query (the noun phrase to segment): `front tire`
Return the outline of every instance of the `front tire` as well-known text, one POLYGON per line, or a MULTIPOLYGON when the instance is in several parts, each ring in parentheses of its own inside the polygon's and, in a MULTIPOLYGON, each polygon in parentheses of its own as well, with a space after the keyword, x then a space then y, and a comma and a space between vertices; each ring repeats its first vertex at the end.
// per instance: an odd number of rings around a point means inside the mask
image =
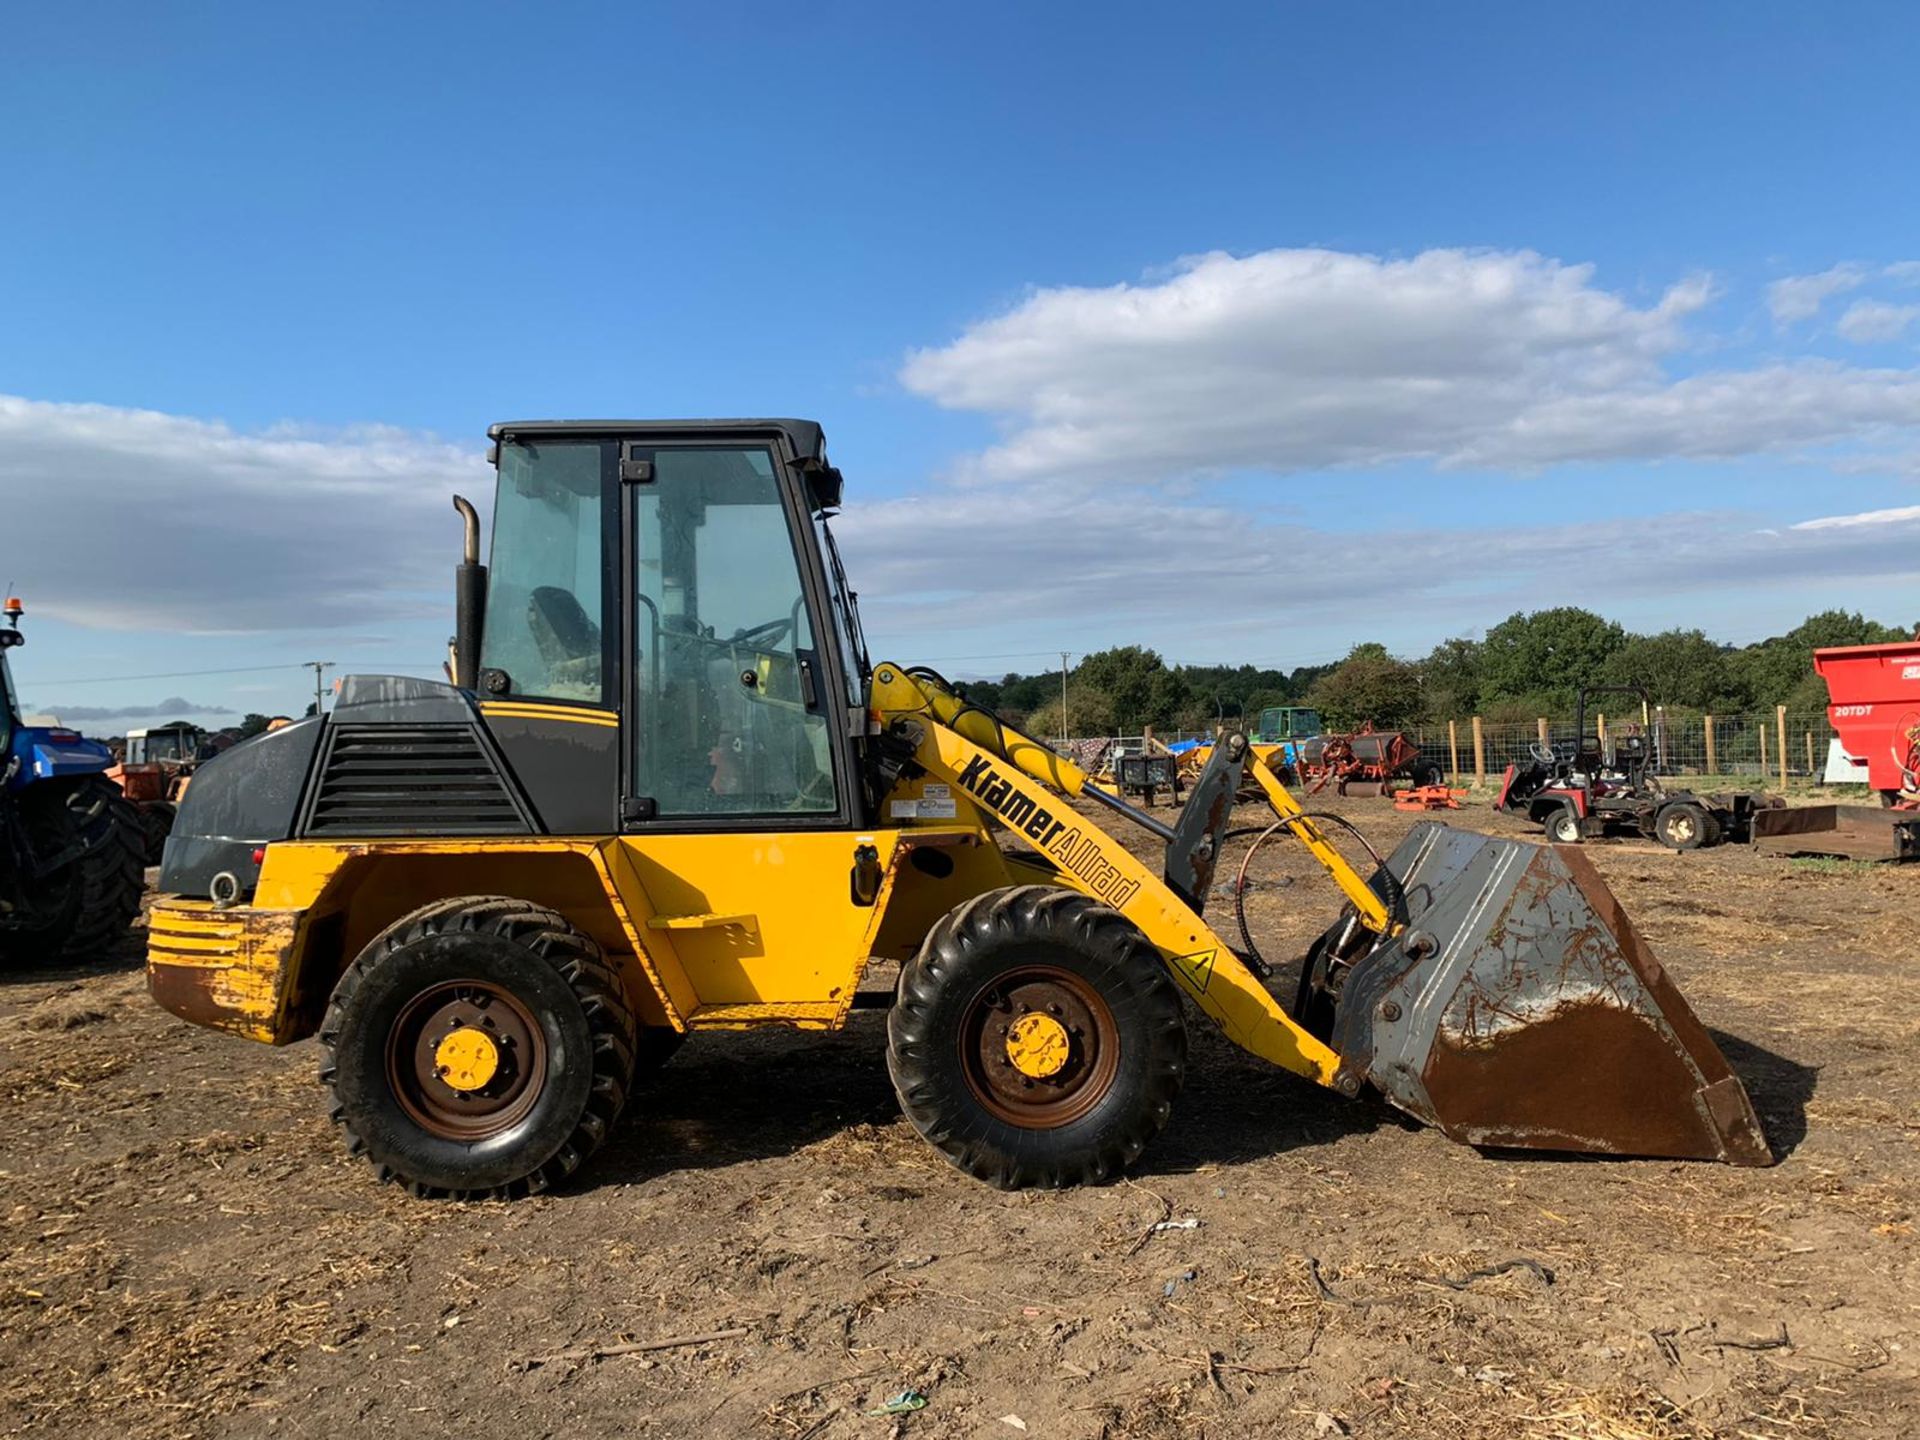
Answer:
POLYGON ((1552 844, 1580 844, 1583 838, 1583 828, 1579 817, 1572 807, 1561 805, 1548 815, 1544 823, 1546 837, 1552 844))
POLYGON ((1186 1040, 1180 998, 1158 954, 1138 929, 1117 911, 1076 892, 1044 885, 990 891, 944 916, 903 971, 888 1025, 890 1074, 905 1115, 925 1139, 962 1170, 999 1188, 1058 1187, 1111 1180, 1134 1161, 1166 1123, 1186 1072, 1186 1040))
POLYGON ((595 943, 554 912, 513 898, 465 897, 415 911, 376 937, 348 968, 333 992, 321 1036, 326 1058, 321 1077, 334 1094, 333 1120, 343 1128, 350 1152, 366 1156, 381 1179, 401 1184, 418 1196, 507 1199, 546 1190, 577 1170, 619 1119, 633 1078, 636 1025, 618 977, 595 943))

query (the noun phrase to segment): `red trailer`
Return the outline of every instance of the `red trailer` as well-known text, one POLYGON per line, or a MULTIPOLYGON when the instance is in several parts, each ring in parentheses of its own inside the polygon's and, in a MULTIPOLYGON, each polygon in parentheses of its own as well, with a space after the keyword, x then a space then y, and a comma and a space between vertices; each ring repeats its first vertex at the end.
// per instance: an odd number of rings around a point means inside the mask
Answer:
POLYGON ((1821 649, 1814 652, 1815 669, 1826 681, 1830 695, 1829 716, 1847 755, 1867 763, 1869 784, 1891 803, 1920 794, 1920 637, 1906 642, 1821 649))

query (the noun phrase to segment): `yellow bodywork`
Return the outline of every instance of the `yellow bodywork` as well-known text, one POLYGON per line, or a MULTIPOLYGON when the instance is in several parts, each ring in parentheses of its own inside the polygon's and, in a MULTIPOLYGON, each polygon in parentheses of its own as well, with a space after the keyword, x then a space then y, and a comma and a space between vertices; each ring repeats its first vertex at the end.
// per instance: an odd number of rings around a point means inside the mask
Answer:
MULTIPOLYGON (((1331 1049, 1297 1025, 1212 928, 1110 834, 1058 799, 1087 792, 1087 773, 936 683, 885 663, 874 670, 870 721, 913 744, 913 765, 882 802, 882 825, 864 832, 768 829, 749 833, 276 842, 267 848, 251 904, 221 909, 205 901, 163 897, 151 912, 150 973, 156 998, 186 1017, 277 1044, 312 1033, 340 970, 383 930, 416 908, 456 895, 511 895, 558 909, 620 963, 632 1002, 645 1022, 677 1031, 777 1025, 826 1031, 843 1025, 870 960, 910 958, 937 920, 967 899, 1003 886, 1038 882, 1074 887, 1121 910, 1153 944, 1182 988, 1239 1046, 1297 1073, 1331 1085, 1340 1061, 1331 1049), (879 884, 865 904, 852 882, 858 866, 878 864, 879 884)), ((1369 929, 1390 929, 1382 903, 1264 765, 1249 766, 1277 817, 1327 868, 1369 929)), ((1047 1076, 1060 1040, 1037 1023, 1009 1038, 1009 1058, 1027 1075, 1047 1076)), ((486 1058, 452 1036, 443 1065, 462 1078, 488 1070, 486 1058)), ((549 708, 514 703, 513 713, 549 708)), ((583 723, 618 723, 594 713, 583 723)))

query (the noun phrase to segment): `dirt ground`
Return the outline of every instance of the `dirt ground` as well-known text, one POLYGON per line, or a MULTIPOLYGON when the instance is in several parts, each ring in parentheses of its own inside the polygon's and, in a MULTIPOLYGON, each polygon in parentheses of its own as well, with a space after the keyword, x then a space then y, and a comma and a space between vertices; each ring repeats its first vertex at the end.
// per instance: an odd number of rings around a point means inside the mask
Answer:
MULTIPOLYGON (((1786 862, 1727 848, 1685 856, 1617 841, 1588 849, 1748 1085, 1782 1163, 1772 1168, 1481 1155, 1401 1120, 1377 1101, 1346 1101, 1240 1055, 1194 1015, 1192 1076, 1171 1125, 1127 1182, 1077 1192, 1000 1195, 953 1172, 900 1120, 883 1066, 883 1019, 869 1012, 838 1037, 702 1035, 637 1096, 619 1133, 564 1192, 512 1205, 413 1202, 347 1157, 327 1121, 312 1042, 277 1051, 185 1026, 145 999, 137 935, 113 963, 81 973, 15 969, 0 981, 0 1433, 54 1436, 731 1436, 786 1440, 862 1436, 1182 1436, 1897 1437, 1920 1433, 1920 937, 1920 870, 1786 862), (625 1342, 743 1331, 679 1348, 598 1355, 625 1342), (909 1388, 927 1404, 898 1418, 868 1413, 909 1388), (1514 1258, 1537 1263, 1464 1285, 1441 1283, 1514 1258)), ((1302 856, 1277 846, 1256 862, 1252 915, 1268 955, 1294 954, 1337 908, 1302 856)), ((1381 800, 1332 802, 1385 842, 1410 823, 1381 800)), ((1518 828, 1480 807, 1454 818, 1485 829, 1518 828)))

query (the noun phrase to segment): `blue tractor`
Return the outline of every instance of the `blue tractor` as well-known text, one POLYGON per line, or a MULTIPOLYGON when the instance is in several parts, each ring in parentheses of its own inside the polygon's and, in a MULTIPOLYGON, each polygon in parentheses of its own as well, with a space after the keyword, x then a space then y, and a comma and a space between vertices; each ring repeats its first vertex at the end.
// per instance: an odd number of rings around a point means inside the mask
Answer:
POLYGON ((2 612, 10 623, 0 630, 0 962, 42 964, 86 960, 110 949, 125 936, 139 907, 143 878, 143 834, 139 815, 105 774, 113 759, 106 747, 67 729, 24 724, 17 704, 6 655, 26 640, 19 628, 20 602, 9 596, 2 612))

